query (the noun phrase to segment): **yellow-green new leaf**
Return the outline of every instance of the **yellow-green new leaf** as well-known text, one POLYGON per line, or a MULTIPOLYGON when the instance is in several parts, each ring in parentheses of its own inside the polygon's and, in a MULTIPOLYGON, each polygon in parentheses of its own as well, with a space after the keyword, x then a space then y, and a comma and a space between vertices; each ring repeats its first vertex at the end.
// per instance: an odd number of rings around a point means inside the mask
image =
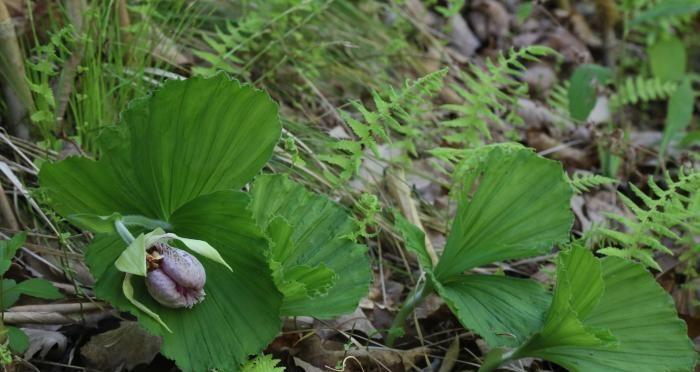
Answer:
POLYGON ((122 272, 144 277, 147 276, 146 251, 147 247, 145 243, 145 238, 144 234, 140 234, 119 256, 115 262, 115 267, 122 272))
POLYGON ((122 284, 122 289, 123 293, 127 300, 131 302, 134 306, 156 321, 166 330, 171 333, 173 333, 171 329, 167 325, 160 317, 159 315, 148 308, 147 306, 135 299, 133 286, 131 282, 131 274, 127 273, 124 277, 122 284))

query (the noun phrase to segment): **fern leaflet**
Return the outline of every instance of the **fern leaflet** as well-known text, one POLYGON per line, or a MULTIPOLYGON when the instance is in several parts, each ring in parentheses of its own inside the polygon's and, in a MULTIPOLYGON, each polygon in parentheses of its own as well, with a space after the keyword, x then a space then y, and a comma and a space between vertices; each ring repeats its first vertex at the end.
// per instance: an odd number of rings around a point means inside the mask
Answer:
POLYGON ((353 101, 352 106, 361 114, 362 120, 357 119, 347 111, 339 111, 341 117, 354 133, 358 140, 340 140, 330 145, 331 153, 319 155, 320 159, 341 169, 337 177, 327 172, 326 177, 335 182, 347 181, 357 173, 362 163, 365 148, 371 150, 375 157, 381 158, 376 142, 380 140, 404 149, 411 154, 415 154, 417 150, 415 142, 421 135, 420 127, 424 120, 425 107, 430 98, 442 89, 444 77, 447 73, 447 69, 442 69, 415 80, 407 80, 400 91, 389 86, 384 93, 373 89, 372 94, 375 110, 371 110, 358 101, 353 101), (389 133, 395 134, 399 141, 393 142, 389 133))
POLYGON ((612 184, 617 183, 617 180, 607 177, 600 175, 577 172, 567 180, 574 191, 578 194, 582 194, 589 191, 593 188, 599 187, 599 186, 612 184))
POLYGON ((677 83, 669 81, 665 82, 658 78, 649 78, 645 79, 640 76, 626 78, 622 83, 618 84, 616 93, 611 98, 611 105, 616 108, 624 105, 633 104, 668 98, 677 88, 677 83))
POLYGON ((629 217, 612 214, 605 214, 608 218, 619 223, 625 227, 627 232, 618 231, 603 227, 597 227, 594 232, 599 233, 612 242, 616 243, 619 247, 607 247, 599 250, 599 253, 636 259, 653 268, 661 269, 653 258, 653 252, 672 254, 671 250, 662 243, 662 239, 669 239, 675 242, 682 242, 682 234, 677 234, 677 230, 684 230, 697 231, 700 227, 700 215, 694 210, 692 201, 696 199, 700 191, 700 172, 685 173, 682 169, 675 181, 669 174, 665 175, 666 189, 662 188, 650 178, 648 182, 652 195, 648 195, 630 183, 630 188, 634 195, 642 202, 636 203, 630 198, 619 192, 619 196, 626 207, 632 212, 633 216, 629 217))
POLYGON ((543 56, 556 54, 555 50, 542 46, 529 46, 517 50, 512 48, 507 54, 500 53, 496 60, 488 59, 486 63, 485 69, 473 65, 468 72, 460 75, 463 84, 455 84, 450 86, 464 100, 464 104, 450 104, 442 107, 454 113, 459 117, 441 123, 445 126, 459 131, 442 137, 450 143, 472 145, 481 144, 480 136, 490 140, 491 136, 489 124, 497 124, 503 127, 508 123, 515 125, 521 125, 524 121, 516 112, 518 98, 527 95, 527 85, 517 80, 522 75, 525 68, 521 61, 537 61, 543 56))

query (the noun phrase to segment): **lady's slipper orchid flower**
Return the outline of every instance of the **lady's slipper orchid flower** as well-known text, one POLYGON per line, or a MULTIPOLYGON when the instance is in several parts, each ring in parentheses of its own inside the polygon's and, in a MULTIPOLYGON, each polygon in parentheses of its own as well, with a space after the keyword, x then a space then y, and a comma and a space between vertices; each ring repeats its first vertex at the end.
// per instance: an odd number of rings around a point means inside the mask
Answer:
POLYGON ((204 268, 197 258, 186 252, 163 243, 159 243, 150 248, 147 256, 148 264, 148 272, 146 283, 147 290, 155 300, 164 306, 171 308, 190 308, 205 299, 204 285, 206 281, 206 274, 204 268))

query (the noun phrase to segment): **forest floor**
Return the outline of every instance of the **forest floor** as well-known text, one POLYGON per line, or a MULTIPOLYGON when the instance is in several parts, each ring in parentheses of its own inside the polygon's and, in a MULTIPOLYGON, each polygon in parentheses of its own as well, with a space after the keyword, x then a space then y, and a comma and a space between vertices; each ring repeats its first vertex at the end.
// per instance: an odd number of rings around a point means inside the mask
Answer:
MULTIPOLYGON (((17 280, 41 278, 51 281, 66 297, 61 300, 42 300, 24 296, 5 314, 5 323, 22 328, 29 337, 29 348, 5 368, 16 371, 120 370, 151 371, 177 370, 174 363, 159 354, 159 339, 148 335, 127 315, 94 298, 93 281, 82 255, 92 236, 68 224, 43 203, 37 177, 41 163, 74 155, 97 156, 99 130, 114 123, 131 99, 145 95, 166 80, 224 72, 266 90, 279 105, 284 134, 265 172, 285 173, 308 188, 339 202, 352 212, 362 230, 360 240, 369 247, 374 281, 354 313, 326 321, 307 317, 288 318, 280 335, 264 350, 290 371, 328 371, 477 370, 489 348, 479 336, 465 329, 441 298, 432 294, 417 309, 393 347, 386 347, 385 335, 404 300, 421 279, 420 267, 395 230, 393 210, 422 228, 435 252, 441 253, 456 209, 452 191, 458 166, 471 151, 492 143, 517 142, 561 163, 579 189, 570 204, 575 216, 573 235, 592 249, 613 247, 628 253, 626 243, 609 238, 600 229, 617 229, 632 236, 657 234, 645 229, 634 231, 608 216, 640 217, 619 196, 625 195, 640 203, 636 189, 657 199, 649 178, 667 189, 680 172, 698 172, 700 135, 695 95, 700 67, 700 26, 697 3, 691 11, 659 14, 650 11, 659 1, 504 1, 332 0, 80 1, 4 0, 0 2, 0 21, 14 25, 13 37, 0 39, 3 94, 0 152, 0 237, 7 239, 23 231, 29 235, 5 277, 17 280), (381 125, 389 134, 361 138, 352 120, 381 125), (550 47, 554 53, 516 55, 517 51, 535 45, 550 47), (342 151, 333 145, 344 139, 361 142, 359 150, 342 151), (606 78, 581 82, 581 76, 604 70, 606 78), (686 83, 691 96, 674 96, 686 83)), ((699 283, 697 261, 700 250, 700 189, 681 192, 691 197, 682 226, 671 226, 677 235, 657 238, 673 255, 650 249, 647 256, 631 257, 653 267, 656 279, 674 299, 678 314, 687 323, 689 338, 700 342, 699 283)), ((479 273, 495 273, 552 283, 555 266, 554 254, 477 268, 479 273)), ((562 370, 552 363, 527 358, 508 370, 562 370)))

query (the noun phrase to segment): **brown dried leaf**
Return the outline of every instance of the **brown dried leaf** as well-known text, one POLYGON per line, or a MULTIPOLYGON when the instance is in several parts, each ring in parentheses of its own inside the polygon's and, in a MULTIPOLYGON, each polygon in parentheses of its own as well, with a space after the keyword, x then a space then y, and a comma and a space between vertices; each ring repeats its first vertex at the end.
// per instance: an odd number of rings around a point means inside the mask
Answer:
POLYGON ((93 368, 109 371, 132 370, 136 365, 150 363, 160 350, 161 339, 148 333, 135 321, 125 321, 120 324, 119 328, 94 336, 81 348, 81 354, 85 358, 87 365, 93 368))
POLYGON ((339 365, 345 367, 344 371, 366 371, 378 366, 381 370, 402 371, 409 370, 420 360, 430 353, 430 348, 422 347, 406 350, 391 349, 383 347, 367 347, 353 344, 348 348, 346 344, 333 341, 322 341, 318 335, 313 335, 302 340, 300 351, 297 357, 316 367, 323 368, 334 368, 339 365))
POLYGON ((481 43, 469 26, 461 14, 456 14, 450 19, 451 27, 450 41, 454 45, 455 49, 465 57, 472 57, 481 45, 481 43))
POLYGON ((589 63, 593 60, 592 56, 585 44, 563 27, 559 27, 550 33, 546 43, 548 46, 558 51, 563 56, 565 61, 576 64, 589 63))
POLYGON ((498 39, 505 37, 509 33, 510 15, 504 5, 497 1, 493 0, 477 0, 472 2, 472 10, 469 14, 469 20, 476 34, 482 41, 494 37, 498 39))
POLYGON ((379 339, 382 337, 369 320, 363 311, 358 307, 353 313, 340 316, 331 321, 332 326, 341 331, 349 332, 350 331, 358 331, 362 332, 370 338, 379 339))
POLYGON ((24 355, 27 360, 32 359, 37 353, 42 358, 46 357, 49 351, 55 346, 60 354, 65 350, 68 340, 66 336, 61 333, 54 330, 49 330, 30 328, 22 328, 22 330, 28 337, 29 341, 29 345, 24 355))

